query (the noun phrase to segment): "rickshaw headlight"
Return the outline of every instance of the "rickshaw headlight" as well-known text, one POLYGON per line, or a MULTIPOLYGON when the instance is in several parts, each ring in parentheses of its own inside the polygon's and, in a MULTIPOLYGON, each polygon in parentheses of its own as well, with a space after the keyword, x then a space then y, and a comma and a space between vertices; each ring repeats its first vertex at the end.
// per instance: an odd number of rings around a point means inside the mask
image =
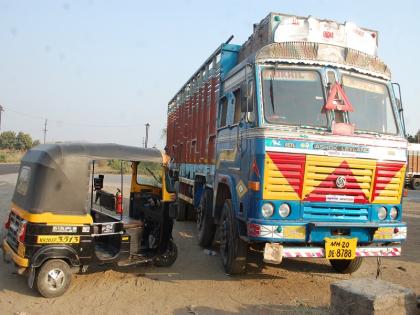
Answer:
POLYGON ((262 215, 266 218, 270 217, 272 216, 274 212, 274 208, 272 204, 270 203, 266 203, 264 204, 263 204, 261 209, 262 215))
POLYGON ((386 208, 382 206, 383 207, 378 208, 377 211, 378 218, 381 220, 385 220, 385 219, 387 215, 387 210, 386 208))

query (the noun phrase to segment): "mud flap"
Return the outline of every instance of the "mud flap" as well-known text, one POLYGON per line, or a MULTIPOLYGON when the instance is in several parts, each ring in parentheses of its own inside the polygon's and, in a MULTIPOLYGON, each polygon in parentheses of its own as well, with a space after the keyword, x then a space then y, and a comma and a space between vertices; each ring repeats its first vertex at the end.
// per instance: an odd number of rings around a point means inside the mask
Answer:
POLYGON ((34 282, 35 278, 35 274, 36 272, 35 268, 31 267, 29 273, 28 280, 28 284, 29 288, 31 288, 32 290, 34 282))
POLYGON ((275 264, 279 264, 282 262, 283 254, 283 246, 277 243, 267 243, 265 244, 264 255, 264 262, 275 264))

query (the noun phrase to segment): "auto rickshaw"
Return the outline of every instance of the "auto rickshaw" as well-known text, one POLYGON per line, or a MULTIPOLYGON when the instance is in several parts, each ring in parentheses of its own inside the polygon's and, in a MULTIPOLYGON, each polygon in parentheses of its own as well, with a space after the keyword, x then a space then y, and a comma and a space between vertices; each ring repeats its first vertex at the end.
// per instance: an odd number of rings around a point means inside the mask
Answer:
POLYGON ((86 272, 89 266, 106 264, 124 266, 147 262, 151 262, 158 266, 171 266, 177 258, 177 248, 172 238, 173 215, 175 208, 171 206, 175 198, 172 193, 170 179, 167 175, 166 156, 156 149, 139 148, 112 144, 77 144, 73 143, 40 145, 28 151, 22 159, 17 182, 12 200, 9 217, 5 225, 5 236, 2 247, 5 259, 13 262, 19 274, 27 275, 29 288, 35 287, 43 297, 56 297, 62 295, 69 287, 73 272, 86 272), (99 160, 119 160, 131 162, 131 182, 128 214, 122 207, 123 193, 123 174, 121 170, 121 189, 114 198, 115 209, 112 209, 112 195, 103 191, 100 181, 95 179, 95 162, 99 160), (94 190, 101 198, 108 197, 108 201, 99 201, 99 206, 94 202, 94 190), (89 199, 89 184, 91 186, 89 199))

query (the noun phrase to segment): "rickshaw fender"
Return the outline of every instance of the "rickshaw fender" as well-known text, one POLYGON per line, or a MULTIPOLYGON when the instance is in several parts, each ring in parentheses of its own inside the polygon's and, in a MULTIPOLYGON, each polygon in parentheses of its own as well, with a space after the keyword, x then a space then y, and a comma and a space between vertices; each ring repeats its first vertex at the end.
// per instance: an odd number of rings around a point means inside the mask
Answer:
POLYGON ((50 259, 62 259, 68 262, 71 267, 76 267, 80 266, 80 262, 79 257, 76 251, 72 247, 64 245, 58 246, 47 246, 43 247, 37 251, 31 260, 31 267, 34 268, 40 267, 44 262, 50 259))

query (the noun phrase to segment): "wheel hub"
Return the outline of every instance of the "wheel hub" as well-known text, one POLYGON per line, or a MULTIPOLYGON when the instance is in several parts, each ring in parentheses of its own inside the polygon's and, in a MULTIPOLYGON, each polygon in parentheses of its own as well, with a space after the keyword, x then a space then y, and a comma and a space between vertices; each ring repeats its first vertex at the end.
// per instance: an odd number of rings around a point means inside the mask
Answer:
POLYGON ((54 269, 48 272, 47 281, 48 285, 50 289, 56 290, 60 288, 64 285, 65 276, 63 271, 59 269, 54 269))

